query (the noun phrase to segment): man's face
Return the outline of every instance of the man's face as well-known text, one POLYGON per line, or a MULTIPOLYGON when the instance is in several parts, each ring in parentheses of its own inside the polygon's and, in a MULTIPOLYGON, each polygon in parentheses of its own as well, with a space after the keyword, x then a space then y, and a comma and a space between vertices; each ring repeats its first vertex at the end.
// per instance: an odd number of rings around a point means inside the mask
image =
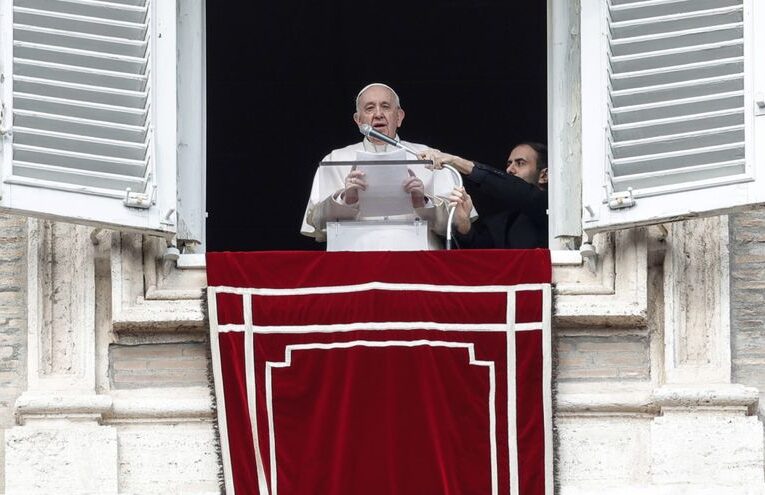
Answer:
POLYGON ((540 170, 537 169, 537 154, 535 150, 527 145, 519 145, 512 150, 507 162, 507 173, 518 177, 529 183, 542 187, 546 186, 547 180, 547 176, 546 169, 540 170))
MULTIPOLYGON (((400 126, 404 118, 404 111, 397 106, 394 93, 382 86, 372 86, 363 92, 359 98, 358 103, 358 110, 354 115, 354 120, 357 125, 367 124, 371 125, 374 129, 392 138, 396 136, 397 130, 400 126)), ((371 141, 377 144, 382 144, 381 142, 371 137, 371 141)))

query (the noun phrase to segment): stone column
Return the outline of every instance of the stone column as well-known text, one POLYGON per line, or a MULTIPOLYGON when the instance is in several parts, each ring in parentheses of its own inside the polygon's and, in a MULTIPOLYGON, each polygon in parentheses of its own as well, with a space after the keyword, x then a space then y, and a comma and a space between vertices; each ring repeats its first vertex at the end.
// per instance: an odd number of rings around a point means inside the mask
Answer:
POLYGON ((763 488, 763 430, 754 410, 758 395, 756 389, 731 383, 729 262, 727 217, 723 216, 674 223, 670 225, 664 267, 664 361, 658 383, 663 384, 654 391, 654 400, 660 409, 660 414, 653 422, 651 432, 651 475, 655 484, 719 486, 723 493, 745 493, 741 491, 723 491, 735 487, 763 488))
POLYGON ((116 429, 99 424, 103 414, 111 409, 111 397, 96 394, 94 228, 30 219, 28 225, 28 361, 27 365, 28 387, 16 402, 17 426, 6 431, 6 494, 73 493, 116 494, 118 465, 116 429))

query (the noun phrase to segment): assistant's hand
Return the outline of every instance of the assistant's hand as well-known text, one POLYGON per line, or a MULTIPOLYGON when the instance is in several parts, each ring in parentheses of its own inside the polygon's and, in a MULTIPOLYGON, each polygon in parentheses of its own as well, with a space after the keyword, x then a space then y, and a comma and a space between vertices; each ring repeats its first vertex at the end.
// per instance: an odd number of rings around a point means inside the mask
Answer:
POLYGON ((421 208, 425 206, 425 200, 424 185, 421 179, 414 174, 411 170, 407 169, 409 176, 403 183, 403 187, 404 191, 411 194, 412 200, 412 204, 414 208, 421 208))
POLYGON ((349 205, 357 203, 359 198, 358 193, 359 190, 366 190, 368 185, 365 179, 365 175, 364 173, 353 168, 350 173, 346 176, 344 185, 345 185, 344 193, 343 195, 345 203, 349 205))
POLYGON ((449 159, 453 157, 453 155, 448 154, 436 149, 427 149, 417 154, 419 160, 428 160, 433 162, 433 166, 432 168, 437 170, 442 169, 444 163, 449 163, 449 159))
POLYGON ((464 187, 455 187, 448 198, 450 207, 455 207, 454 222, 459 232, 464 235, 468 233, 471 229, 470 215, 473 209, 473 204, 470 195, 465 191, 464 187))
POLYGON ((473 162, 465 159, 458 156, 442 152, 436 149, 427 149, 417 154, 420 160, 429 160, 433 162, 433 169, 439 170, 442 169, 445 164, 451 165, 461 173, 467 175, 471 172, 474 166, 473 162))

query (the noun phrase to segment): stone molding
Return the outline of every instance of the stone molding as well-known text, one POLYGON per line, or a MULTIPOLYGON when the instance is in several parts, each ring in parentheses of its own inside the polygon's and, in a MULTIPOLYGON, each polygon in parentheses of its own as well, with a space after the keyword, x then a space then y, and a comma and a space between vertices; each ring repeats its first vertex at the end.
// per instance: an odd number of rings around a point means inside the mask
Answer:
POLYGON ((127 233, 113 233, 112 238, 111 260, 112 274, 112 318, 115 331, 151 332, 162 331, 186 331, 205 332, 206 322, 203 307, 203 289, 206 285, 204 269, 186 270, 176 270, 170 262, 162 261, 164 240, 127 233))
POLYGON ((596 326, 619 327, 641 327, 646 325, 648 312, 647 285, 647 229, 635 229, 608 234, 598 234, 592 242, 597 254, 595 259, 586 259, 578 263, 554 264, 553 271, 554 294, 553 301, 553 322, 556 327, 589 327, 596 326))

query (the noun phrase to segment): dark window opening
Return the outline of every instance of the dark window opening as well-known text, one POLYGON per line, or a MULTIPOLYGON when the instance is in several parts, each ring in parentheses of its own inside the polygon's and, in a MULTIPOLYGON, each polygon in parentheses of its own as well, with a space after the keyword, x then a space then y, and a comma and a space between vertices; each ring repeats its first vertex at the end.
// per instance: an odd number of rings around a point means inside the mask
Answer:
MULTIPOLYGON (((320 2, 288 0, 207 7, 207 246, 210 251, 239 250, 324 249, 324 245, 298 233, 316 164, 328 151, 362 140, 352 120, 353 100, 358 90, 369 82, 384 82, 398 90, 406 116, 400 132, 401 137, 503 168, 512 145, 520 141, 547 141, 546 83, 546 2, 471 1, 369 2, 334 1, 320 2)), ((475 197, 479 213, 495 210, 495 206, 475 197)))

